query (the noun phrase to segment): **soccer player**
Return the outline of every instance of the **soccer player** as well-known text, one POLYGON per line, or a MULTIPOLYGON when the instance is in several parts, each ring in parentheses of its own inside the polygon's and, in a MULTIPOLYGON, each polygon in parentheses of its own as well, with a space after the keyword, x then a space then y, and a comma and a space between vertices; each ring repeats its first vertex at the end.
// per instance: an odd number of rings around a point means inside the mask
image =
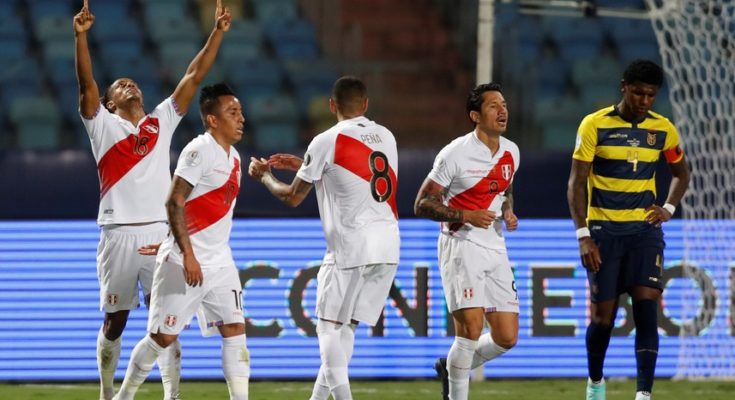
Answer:
MULTIPOLYGON (((101 384, 100 399, 110 400, 113 395, 113 380, 120 352, 121 336, 126 324, 130 310, 139 306, 138 282, 142 287, 147 300, 150 292, 154 261, 136 253, 136 249, 146 244, 161 242, 168 231, 165 208, 166 192, 171 183, 169 150, 173 132, 187 109, 200 83, 213 64, 224 34, 230 27, 231 15, 217 0, 215 15, 216 24, 206 44, 193 60, 172 95, 147 114, 144 110, 143 95, 134 81, 127 78, 117 79, 104 93, 101 100, 98 87, 94 79, 87 35, 95 20, 86 0, 82 9, 74 18, 76 70, 80 93, 80 113, 91 142, 100 181, 100 202, 98 220, 101 230, 97 259, 98 278, 100 283, 101 308, 106 313, 97 339, 97 360, 101 384)), ((167 352, 163 353, 159 363, 166 399, 178 398, 180 369, 180 346, 177 341, 167 352)))
POLYGON ((355 329, 360 321, 374 326, 382 311, 397 269, 400 244, 395 194, 397 186, 397 151, 395 138, 389 130, 365 117, 368 106, 367 89, 363 82, 357 78, 346 75, 335 82, 329 104, 331 112, 337 116, 338 124, 315 137, 309 145, 303 160, 292 155, 276 154, 268 160, 251 158, 249 173, 254 179, 265 185, 272 194, 287 205, 294 207, 301 203, 312 187, 316 186, 318 205, 327 243, 327 250, 317 277, 317 331, 322 362, 311 398, 313 400, 326 400, 331 394, 335 400, 352 400, 348 374, 348 364, 353 353, 355 329), (271 167, 297 171, 296 176, 290 185, 277 180, 271 173, 271 167))
POLYGON ((664 240, 661 225, 672 217, 688 186, 689 172, 676 128, 668 119, 650 110, 663 80, 663 70, 656 64, 647 60, 636 60, 625 69, 621 83, 622 99, 617 105, 607 107, 586 116, 582 121, 578 131, 567 192, 570 211, 575 224, 582 264, 587 270, 590 292, 590 322, 586 335, 588 369, 587 400, 605 400, 605 382, 603 376, 603 364, 617 312, 619 295, 625 292, 631 296, 633 303, 633 319, 636 327, 635 348, 637 367, 637 400, 650 399, 658 350, 657 309, 663 287, 662 279, 664 240), (662 152, 673 175, 665 205, 656 206, 656 167, 662 152))
POLYGON ((518 336, 519 301, 502 231, 503 222, 509 232, 517 229, 518 220, 513 210, 512 180, 519 166, 519 149, 513 142, 502 136, 507 130, 508 110, 499 84, 480 84, 472 90, 467 100, 467 111, 474 130, 454 140, 440 151, 430 172, 419 190, 414 207, 416 215, 442 222, 438 243, 439 262, 446 303, 453 317, 456 335, 447 357, 438 360, 435 367, 442 381, 443 399, 462 400, 468 398, 470 370, 505 353, 516 344, 518 336), (490 332, 482 335, 485 319, 490 327, 490 332))
POLYGON ((233 211, 240 186, 241 171, 239 154, 233 145, 242 139, 244 119, 240 102, 228 86, 222 83, 202 88, 200 100, 200 112, 207 131, 190 142, 180 155, 166 205, 171 232, 161 244, 157 254, 147 331, 150 332, 134 347, 124 381, 115 400, 131 400, 148 375, 158 355, 176 341, 180 332, 200 307, 202 311, 197 316, 205 319, 200 325, 218 329, 223 338, 222 351, 222 365, 231 400, 244 400, 248 399, 248 383, 250 371, 249 353, 246 346, 245 327, 242 309, 242 287, 229 244, 233 211))

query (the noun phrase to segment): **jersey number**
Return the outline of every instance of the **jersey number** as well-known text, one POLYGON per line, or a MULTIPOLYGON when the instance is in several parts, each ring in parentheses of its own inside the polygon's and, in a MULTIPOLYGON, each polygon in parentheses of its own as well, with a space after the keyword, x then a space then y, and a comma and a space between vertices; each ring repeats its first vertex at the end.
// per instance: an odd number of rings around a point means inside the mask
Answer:
POLYGON ((238 309, 242 310, 242 291, 232 290, 233 293, 235 298, 235 307, 238 309))
POLYGON ((389 173, 390 167, 386 155, 379 151, 373 151, 369 157, 369 167, 372 174, 370 181, 370 188, 372 196, 377 202, 385 202, 392 196, 393 188, 389 173), (380 182, 384 182, 381 186, 380 182))

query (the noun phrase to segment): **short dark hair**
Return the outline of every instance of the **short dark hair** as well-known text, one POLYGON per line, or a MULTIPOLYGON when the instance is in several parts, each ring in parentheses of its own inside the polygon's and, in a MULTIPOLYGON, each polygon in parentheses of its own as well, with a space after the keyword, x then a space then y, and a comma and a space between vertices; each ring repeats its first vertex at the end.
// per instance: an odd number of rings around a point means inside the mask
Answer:
MULTIPOLYGON (((483 93, 490 91, 496 91, 502 94, 502 89, 500 84, 496 83, 487 83, 483 84, 480 84, 471 90, 468 96, 466 105, 468 117, 469 119, 469 112, 474 111, 480 112, 482 106, 483 100, 483 93)), ((471 122, 475 123, 473 122, 470 117, 471 122)))
POLYGON ((650 84, 661 88, 664 78, 664 74, 662 69, 659 65, 652 61, 643 59, 637 59, 630 63, 625 70, 623 74, 623 81, 628 84, 639 83, 650 84))
POLYGON ((363 81, 354 76, 343 76, 334 83, 332 90, 332 98, 336 104, 338 109, 340 112, 351 111, 358 107, 359 108, 367 97, 367 88, 363 81))
POLYGON ((226 83, 218 83, 202 87, 199 100, 200 116, 205 127, 208 127, 206 120, 206 116, 212 114, 216 114, 218 103, 218 97, 230 95, 235 96, 234 92, 226 83))
POLYGON ((100 99, 102 106, 106 108, 110 113, 114 112, 106 105, 109 101, 110 97, 110 91, 112 88, 113 84, 110 84, 105 90, 103 93, 102 97, 100 99))

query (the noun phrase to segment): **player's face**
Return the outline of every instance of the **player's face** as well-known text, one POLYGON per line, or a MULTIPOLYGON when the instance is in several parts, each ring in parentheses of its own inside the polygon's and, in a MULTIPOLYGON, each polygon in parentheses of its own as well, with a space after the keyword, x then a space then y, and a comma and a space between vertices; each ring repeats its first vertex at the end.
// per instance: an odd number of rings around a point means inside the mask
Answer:
POLYGON ((624 83, 622 87, 623 95, 623 113, 638 120, 643 119, 651 109, 656 97, 658 89, 657 85, 635 82, 637 83, 624 83))
POLYGON ((245 119, 243 113, 242 107, 238 99, 235 96, 229 95, 218 97, 219 106, 219 110, 216 116, 217 120, 216 130, 220 134, 231 144, 237 143, 242 139, 244 128, 245 119))
POLYGON ((130 101, 138 101, 142 104, 143 100, 143 96, 141 91, 137 84, 132 79, 126 78, 120 78, 114 82, 110 90, 111 94, 111 99, 115 105, 126 103, 130 101))
POLYGON ((497 91, 488 91, 483 94, 483 102, 479 113, 476 120, 477 127, 483 131, 489 133, 502 134, 507 130, 508 115, 508 111, 506 102, 502 94, 497 91))

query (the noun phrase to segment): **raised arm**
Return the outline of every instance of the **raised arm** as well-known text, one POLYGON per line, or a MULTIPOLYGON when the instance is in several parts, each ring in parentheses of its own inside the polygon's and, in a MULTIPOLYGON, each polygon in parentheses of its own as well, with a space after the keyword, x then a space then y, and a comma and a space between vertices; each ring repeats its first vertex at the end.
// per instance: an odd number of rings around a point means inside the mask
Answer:
POLYGON ((172 234, 178 246, 182 253, 184 268, 185 279, 186 283, 192 286, 197 286, 202 284, 203 280, 203 276, 200 265, 194 254, 187 228, 185 213, 185 206, 186 200, 193 190, 193 186, 183 178, 175 175, 173 179, 170 193, 166 205, 167 213, 172 234))
POLYGON ((77 79, 79 84, 79 102, 81 115, 86 118, 92 118, 100 106, 100 99, 98 87, 94 79, 91 58, 89 51, 87 33, 93 24, 95 19, 94 15, 89 10, 87 0, 85 0, 84 5, 80 12, 73 17, 73 26, 75 34, 75 62, 77 79))
POLYGON ((443 205, 443 199, 447 193, 447 189, 431 179, 427 177, 419 190, 414 206, 414 211, 417 216, 431 219, 435 221, 445 222, 468 223, 481 228, 488 228, 495 218, 495 213, 489 211, 485 209, 479 210, 463 210, 450 207, 443 205))
POLYGON ((251 156, 251 162, 249 166, 248 172, 251 177, 257 181, 261 182, 275 197, 285 204, 291 207, 295 207, 301 204, 314 185, 304 181, 296 176, 290 185, 279 180, 272 175, 271 168, 266 159, 259 160, 251 156))
POLYGON ((215 60, 222 41, 224 33, 229 30, 231 22, 231 15, 229 9, 221 5, 221 0, 217 0, 216 6, 215 17, 216 24, 207 41, 204 46, 191 62, 181 80, 178 84, 172 96, 178 107, 181 112, 185 112, 188 108, 195 94, 198 87, 210 69, 215 60))

